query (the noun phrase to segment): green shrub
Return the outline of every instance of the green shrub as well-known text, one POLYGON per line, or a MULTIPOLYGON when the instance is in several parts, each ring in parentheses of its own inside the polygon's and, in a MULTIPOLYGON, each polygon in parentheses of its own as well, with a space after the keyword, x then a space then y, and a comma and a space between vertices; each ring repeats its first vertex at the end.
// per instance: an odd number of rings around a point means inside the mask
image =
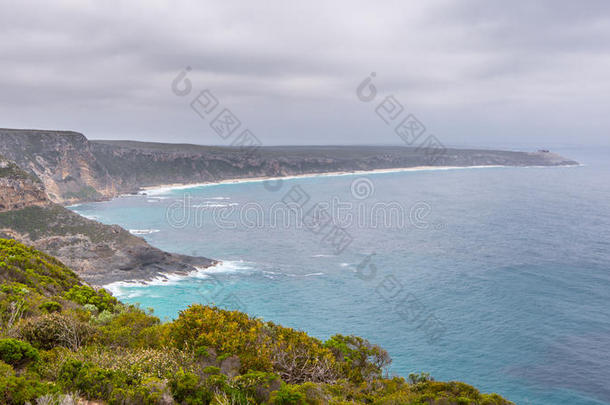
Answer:
POLYGON ((94 305, 99 312, 106 310, 113 312, 118 302, 115 298, 104 289, 96 290, 88 286, 82 285, 75 285, 68 291, 64 295, 65 298, 84 306, 88 304, 94 305))
POLYGON ((277 405, 292 405, 305 404, 306 396, 300 391, 298 386, 285 384, 279 390, 271 393, 270 404, 277 405))
POLYGON ((135 348, 154 347, 159 347, 162 333, 165 326, 160 325, 160 320, 156 317, 150 315, 135 307, 131 307, 122 312, 111 317, 107 315, 102 318, 101 313, 98 319, 105 319, 105 324, 101 327, 103 337, 102 338, 104 343, 113 346, 118 346, 135 348))
POLYGON ((19 405, 33 401, 41 396, 58 392, 58 388, 53 383, 44 383, 30 379, 24 376, 16 376, 12 367, 5 363, 0 361, 0 402, 4 404, 15 404, 19 405))
POLYGON ((3 328, 7 331, 12 328, 18 323, 20 319, 29 315, 32 304, 39 296, 38 294, 31 292, 22 284, 17 283, 0 284, 0 332, 3 328))
POLYGON ((205 367, 202 371, 206 374, 215 375, 220 374, 220 369, 219 367, 211 366, 207 366, 209 367, 205 367))
POLYGON ((289 383, 300 383, 308 381, 321 382, 332 381, 337 377, 333 354, 330 349, 324 347, 321 341, 309 336, 303 332, 259 320, 237 311, 229 311, 209 306, 193 305, 186 310, 181 312, 179 318, 170 325, 170 343, 180 348, 192 347, 197 348, 201 347, 212 348, 218 353, 217 362, 234 355, 239 356, 242 374, 249 371, 273 372, 289 383))
POLYGON ((429 373, 427 373, 421 372, 420 374, 412 373, 409 374, 408 379, 411 384, 416 384, 429 381, 434 381, 434 378, 431 377, 429 373))
POLYGON ((88 312, 93 314, 97 314, 99 311, 97 307, 95 305, 91 304, 84 304, 83 307, 84 310, 88 312))
POLYGON ((338 363, 344 377, 355 383, 359 383, 376 379, 381 378, 383 370, 391 363, 391 359, 386 351, 378 346, 372 344, 363 338, 355 336, 345 336, 337 334, 333 336, 325 342, 324 346, 332 351, 338 363))
POLYGON ((48 313, 57 312, 61 312, 62 308, 62 305, 57 302, 53 301, 47 301, 40 305, 39 308, 40 309, 48 313))
POLYGON ((74 390, 79 392, 87 398, 106 400, 110 404, 154 404, 159 397, 159 384, 151 384, 151 380, 144 381, 140 378, 115 370, 104 369, 88 362, 83 362, 71 359, 64 363, 60 371, 58 380, 63 390, 74 390))
POLYGON ((90 363, 85 363, 74 360, 67 360, 61 368, 58 380, 63 389, 76 390, 82 393, 89 399, 107 399, 114 388, 121 385, 119 376, 114 372, 110 370, 104 370, 90 363))
POLYGON ((38 361, 40 357, 38 351, 28 343, 17 339, 0 339, 0 359, 5 362, 14 366, 19 366, 32 361, 38 361))
POLYGON ((115 316, 114 314, 107 310, 103 310, 105 311, 100 312, 95 320, 96 323, 103 325, 110 323, 115 316))
POLYGON ((170 389, 174 399, 179 403, 189 405, 205 405, 209 403, 213 397, 211 392, 204 388, 200 379, 197 375, 181 369, 169 380, 170 389))
POLYGON ((467 384, 459 382, 447 382, 425 381, 413 386, 413 392, 419 394, 418 400, 423 401, 434 399, 456 399, 458 404, 466 403, 465 404, 480 402, 481 397, 480 392, 475 388, 467 384))
POLYGON ((27 287, 27 286, 21 283, 15 282, 10 282, 8 283, 3 283, 0 287, 0 291, 8 295, 24 297, 31 292, 27 287))
MULTIPOLYGON (((57 294, 67 290, 71 287, 80 283, 77 275, 58 260, 48 255, 13 240, 4 239, 0 239, 0 277, 0 281, 7 280, 20 283, 35 291, 51 294, 57 294)), ((0 215, 10 215, 13 211, 6 213, 0 215)))
POLYGON ((493 394, 481 394, 480 405, 507 405, 508 403, 506 400, 499 395, 495 393, 491 393, 493 394))
POLYGON ((201 358, 205 359, 210 357, 210 355, 209 348, 205 346, 198 346, 195 351, 195 355, 197 358, 201 358))

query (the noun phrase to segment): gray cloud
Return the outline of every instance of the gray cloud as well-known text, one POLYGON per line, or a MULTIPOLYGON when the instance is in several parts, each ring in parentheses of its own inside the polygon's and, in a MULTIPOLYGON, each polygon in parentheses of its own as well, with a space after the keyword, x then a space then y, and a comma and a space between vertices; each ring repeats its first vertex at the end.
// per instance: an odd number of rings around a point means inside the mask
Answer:
POLYGON ((193 67, 190 77, 197 89, 210 88, 265 144, 360 143, 399 143, 393 132, 374 115, 373 106, 357 101, 354 88, 371 72, 377 72, 375 84, 382 95, 394 94, 410 112, 416 113, 436 135, 448 144, 547 143, 607 143, 610 124, 608 115, 610 83, 610 5, 605 1, 550 1, 437 0, 425 2, 387 1, 378 3, 359 1, 314 2, 140 1, 124 2, 64 1, 0 1, 0 127, 61 128, 81 131, 92 138, 124 138, 222 144, 205 122, 194 116, 186 101, 171 94, 170 82, 185 65, 193 67))

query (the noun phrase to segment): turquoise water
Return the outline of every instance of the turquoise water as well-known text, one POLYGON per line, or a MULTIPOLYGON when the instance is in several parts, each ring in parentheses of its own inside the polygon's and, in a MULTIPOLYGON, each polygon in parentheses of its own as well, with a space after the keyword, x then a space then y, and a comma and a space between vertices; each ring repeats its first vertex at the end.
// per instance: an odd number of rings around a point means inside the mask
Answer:
POLYGON ((222 265, 187 276, 147 285, 127 284, 110 286, 125 301, 153 308, 158 316, 171 318, 194 301, 245 310, 252 315, 303 330, 324 339, 336 333, 361 335, 387 349, 393 359, 391 373, 429 372, 438 380, 463 380, 487 392, 497 392, 519 404, 609 404, 610 400, 610 169, 607 150, 572 149, 559 151, 586 164, 569 168, 494 168, 426 171, 285 180, 281 185, 256 182, 164 191, 72 207, 81 214, 135 231, 153 245, 169 251, 224 260, 222 265), (352 241, 341 253, 325 236, 323 213, 309 229, 276 218, 290 211, 282 201, 295 196, 295 192, 308 194, 306 209, 318 202, 334 202, 343 209, 328 208, 326 212, 342 223, 352 241))

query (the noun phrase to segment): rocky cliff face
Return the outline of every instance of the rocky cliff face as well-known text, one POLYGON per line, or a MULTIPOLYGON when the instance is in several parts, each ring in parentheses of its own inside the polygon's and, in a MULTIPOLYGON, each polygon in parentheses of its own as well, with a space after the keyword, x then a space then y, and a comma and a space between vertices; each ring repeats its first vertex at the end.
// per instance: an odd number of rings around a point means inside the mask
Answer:
POLYGON ((81 134, 74 132, 0 129, 0 153, 13 161, 22 168, 38 177, 43 183, 49 198, 55 202, 68 203, 73 201, 90 200, 112 195, 117 192, 113 180, 108 174, 106 169, 98 163, 91 150, 89 141, 81 134))
POLYGON ((163 277, 163 273, 187 273, 193 271, 198 267, 207 267, 217 262, 204 258, 179 255, 164 252, 151 246, 144 240, 131 234, 122 227, 105 225, 85 218, 59 205, 53 203, 47 198, 42 182, 18 167, 15 163, 0 157, 0 237, 14 239, 55 256, 75 270, 82 278, 91 283, 99 285, 120 280, 133 279, 144 280, 156 277, 163 277))
POLYGON ((388 146, 322 146, 266 147, 260 148, 253 153, 243 151, 238 148, 117 141, 89 141, 81 134, 72 132, 0 129, 0 152, 41 179, 51 200, 58 203, 69 203, 113 197, 120 194, 137 191, 140 187, 172 183, 195 183, 247 177, 278 176, 339 171, 369 170, 433 165, 442 166, 498 165, 521 166, 537 165, 542 166, 576 164, 578 163, 551 153, 541 152, 534 153, 476 150, 445 149, 432 160, 426 152, 415 148, 388 146))
POLYGON ((43 185, 39 180, 24 172, 14 163, 0 156, 0 212, 23 208, 31 206, 44 206, 49 204, 43 185))

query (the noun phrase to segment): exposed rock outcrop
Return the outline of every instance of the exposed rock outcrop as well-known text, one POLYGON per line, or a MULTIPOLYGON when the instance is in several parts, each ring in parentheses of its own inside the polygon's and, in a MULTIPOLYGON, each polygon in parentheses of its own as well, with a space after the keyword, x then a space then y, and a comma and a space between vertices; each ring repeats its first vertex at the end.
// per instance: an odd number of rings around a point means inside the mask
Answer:
POLYGON ((217 262, 201 257, 193 257, 167 253, 151 246, 144 240, 115 225, 105 225, 83 217, 59 205, 53 203, 47 198, 42 183, 31 175, 22 170, 14 163, 3 158, 0 161, 0 208, 0 237, 15 239, 57 257, 76 271, 86 281, 99 285, 121 280, 134 279, 143 280, 161 276, 165 273, 187 273, 195 270, 199 267, 207 267, 217 262))
POLYGON ((73 201, 90 200, 112 195, 117 191, 113 181, 103 166, 99 164, 91 151, 90 144, 84 135, 74 132, 0 129, 0 153, 15 162, 20 167, 39 178, 43 183, 49 198, 54 202, 65 203, 73 201))
POLYGON ((43 184, 39 180, 23 171, 14 163, 0 156, 0 212, 23 208, 31 206, 45 206, 51 202, 47 199, 43 184))

